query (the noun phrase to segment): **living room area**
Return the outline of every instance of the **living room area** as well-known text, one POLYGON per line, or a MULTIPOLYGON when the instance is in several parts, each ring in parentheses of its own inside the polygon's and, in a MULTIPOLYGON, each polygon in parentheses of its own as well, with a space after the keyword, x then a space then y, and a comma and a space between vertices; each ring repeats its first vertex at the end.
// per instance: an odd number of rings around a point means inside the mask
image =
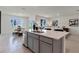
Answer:
MULTIPOLYGON (((39 7, 31 6, 24 6, 26 7, 18 6, 2 6, 0 7, 1 13, 1 28, 0 43, 0 53, 31 53, 33 52, 29 49, 23 46, 24 40, 26 39, 26 35, 25 37, 26 33, 24 32, 29 30, 29 29, 31 30, 36 29, 34 30, 38 30, 37 32, 39 32, 40 28, 41 29, 44 29, 46 31, 52 31, 53 33, 53 30, 55 34, 54 35, 52 34, 49 35, 45 34, 43 34, 47 36, 47 37, 51 37, 58 35, 55 33, 59 33, 64 32, 70 33, 67 35, 64 45, 65 43, 65 53, 78 53, 79 51, 79 39, 78 41, 79 37, 79 16, 78 11, 79 13, 79 7, 77 6, 78 7, 74 6, 37 6, 39 7), (34 26, 38 27, 35 29, 34 26), (54 36, 51 36, 52 35, 54 36)), ((41 31, 40 34, 37 34, 39 35, 43 35, 41 31)), ((58 34, 59 37, 58 38, 62 36, 60 36, 58 34)), ((62 35, 64 35, 63 33, 62 35)), ((35 33, 36 31, 34 32, 35 33)))

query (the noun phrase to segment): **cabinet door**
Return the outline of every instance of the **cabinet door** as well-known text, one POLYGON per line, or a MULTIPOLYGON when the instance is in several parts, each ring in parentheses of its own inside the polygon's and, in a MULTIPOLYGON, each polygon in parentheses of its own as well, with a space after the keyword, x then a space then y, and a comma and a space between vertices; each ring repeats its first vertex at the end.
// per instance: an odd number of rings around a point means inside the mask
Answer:
POLYGON ((40 53, 52 53, 52 45, 48 44, 44 42, 40 41, 40 53))
POLYGON ((27 38, 24 38, 24 44, 27 48, 27 38))
POLYGON ((29 37, 28 38, 28 46, 32 51, 33 45, 33 38, 29 37))
POLYGON ((27 48, 27 34, 24 33, 23 39, 24 37, 24 43, 27 48))
POLYGON ((33 51, 37 53, 39 52, 39 40, 37 39, 33 39, 33 51))
POLYGON ((64 41, 63 40, 65 39, 61 38, 60 40, 53 40, 53 53, 61 53, 65 51, 63 50, 64 48, 64 41))

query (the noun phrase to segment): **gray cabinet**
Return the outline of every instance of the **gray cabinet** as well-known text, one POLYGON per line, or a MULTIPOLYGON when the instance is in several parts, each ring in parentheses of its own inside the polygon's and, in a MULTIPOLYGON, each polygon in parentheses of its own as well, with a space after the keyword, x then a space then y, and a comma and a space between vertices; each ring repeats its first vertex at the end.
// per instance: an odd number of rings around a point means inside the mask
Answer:
POLYGON ((31 49, 33 52, 37 53, 41 52, 39 53, 59 53, 63 52, 63 45, 64 47, 63 43, 64 45, 63 41, 64 42, 63 38, 64 40, 63 36, 62 38, 58 40, 51 38, 50 38, 43 36, 32 33, 27 32, 26 34, 28 34, 25 36, 25 40, 24 40, 26 44, 27 42, 27 47, 31 49))
POLYGON ((40 53, 52 53, 52 45, 48 44, 44 42, 40 41, 40 53))
POLYGON ((26 31, 23 35, 24 40, 24 44, 27 48, 27 33, 26 31))
POLYGON ((53 40, 53 53, 62 53, 63 51, 63 47, 64 49, 63 45, 65 44, 62 43, 63 39, 62 37, 60 40, 53 40))
POLYGON ((33 47, 33 39, 30 37, 28 37, 28 46, 32 51, 33 47))
POLYGON ((49 37, 40 36, 40 40, 50 44, 52 44, 52 39, 48 38, 49 37))
POLYGON ((33 42, 33 51, 37 53, 38 51, 39 53, 39 40, 38 39, 34 39, 33 42))
POLYGON ((52 45, 52 40, 49 38, 42 36, 40 36, 40 52, 43 53, 52 53, 52 48, 53 50, 52 45))
POLYGON ((28 33, 28 47, 34 52, 39 52, 39 36, 34 34, 28 33))

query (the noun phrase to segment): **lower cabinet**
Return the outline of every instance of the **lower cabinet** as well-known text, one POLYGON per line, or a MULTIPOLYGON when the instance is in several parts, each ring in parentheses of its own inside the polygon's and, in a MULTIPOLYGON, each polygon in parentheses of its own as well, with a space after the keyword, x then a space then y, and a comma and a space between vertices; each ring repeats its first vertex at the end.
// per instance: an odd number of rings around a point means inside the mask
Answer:
POLYGON ((32 51, 33 47, 33 39, 30 37, 28 37, 28 46, 32 51))
POLYGON ((40 41, 40 53, 52 53, 52 45, 48 44, 44 42, 40 41))
POLYGON ((39 51, 39 39, 35 37, 33 37, 29 35, 28 38, 28 46, 33 52, 38 53, 39 51))
POLYGON ((63 43, 63 38, 59 39, 61 40, 56 40, 45 37, 33 34, 28 34, 27 43, 28 43, 27 46, 29 48, 34 52, 37 53, 59 53, 63 51, 63 44, 62 41, 63 43))
POLYGON ((34 39, 33 42, 33 51, 37 53, 39 52, 39 40, 38 39, 34 39))
POLYGON ((63 47, 64 49, 63 45, 65 44, 62 43, 63 39, 62 37, 60 40, 53 40, 53 53, 62 53, 63 51, 63 47))
POLYGON ((24 44, 27 48, 27 33, 26 31, 23 35, 24 43, 24 44))

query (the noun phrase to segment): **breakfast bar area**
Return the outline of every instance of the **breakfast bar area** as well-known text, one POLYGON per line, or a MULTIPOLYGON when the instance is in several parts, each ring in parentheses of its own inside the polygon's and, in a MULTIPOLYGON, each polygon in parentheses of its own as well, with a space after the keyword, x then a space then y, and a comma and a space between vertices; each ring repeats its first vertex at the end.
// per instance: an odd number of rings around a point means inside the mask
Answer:
POLYGON ((36 53, 65 53, 65 43, 66 35, 70 34, 68 33, 70 32, 62 32, 50 30, 43 30, 43 32, 40 32, 36 31, 38 32, 32 31, 25 31, 24 34, 24 44, 22 44, 33 52, 36 53))

